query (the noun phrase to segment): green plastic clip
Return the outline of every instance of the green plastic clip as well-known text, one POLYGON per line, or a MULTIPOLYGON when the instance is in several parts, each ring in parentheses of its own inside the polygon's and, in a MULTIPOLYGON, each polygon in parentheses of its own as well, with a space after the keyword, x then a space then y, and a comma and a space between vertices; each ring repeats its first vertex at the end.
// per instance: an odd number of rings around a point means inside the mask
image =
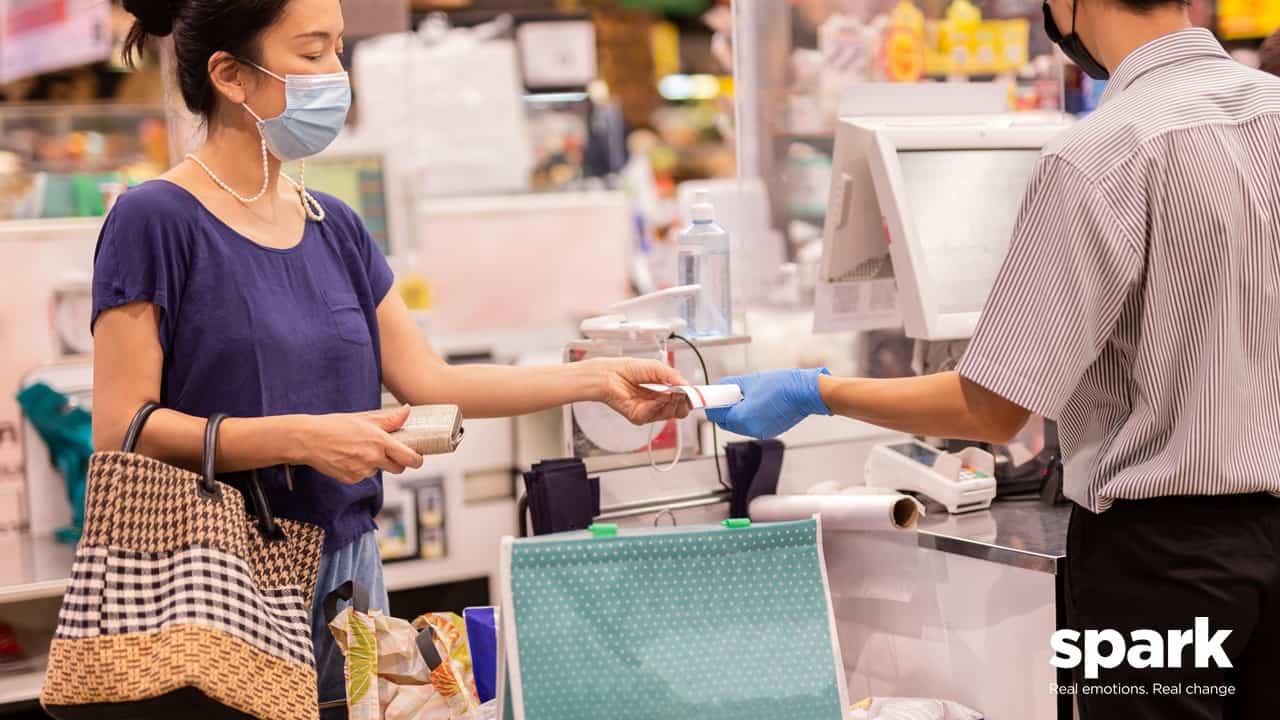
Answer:
POLYGON ((594 538, 599 539, 616 537, 618 534, 618 526, 613 523, 596 523, 589 526, 588 530, 590 531, 594 538))
POLYGON ((730 518, 725 520, 721 523, 725 528, 734 529, 739 529, 751 527, 751 520, 748 518, 730 518))

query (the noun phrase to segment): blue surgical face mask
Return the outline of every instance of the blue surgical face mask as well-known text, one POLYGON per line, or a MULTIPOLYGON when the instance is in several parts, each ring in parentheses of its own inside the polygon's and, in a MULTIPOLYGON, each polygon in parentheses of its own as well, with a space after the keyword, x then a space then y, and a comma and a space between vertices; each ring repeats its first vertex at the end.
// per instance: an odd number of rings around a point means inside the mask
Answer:
POLYGON ((310 75, 288 75, 283 78, 250 61, 254 67, 285 84, 286 108, 279 116, 264 120, 245 103, 244 107, 254 117, 270 151, 282 161, 293 161, 316 155, 330 145, 343 128, 351 103, 351 91, 347 72, 310 75))

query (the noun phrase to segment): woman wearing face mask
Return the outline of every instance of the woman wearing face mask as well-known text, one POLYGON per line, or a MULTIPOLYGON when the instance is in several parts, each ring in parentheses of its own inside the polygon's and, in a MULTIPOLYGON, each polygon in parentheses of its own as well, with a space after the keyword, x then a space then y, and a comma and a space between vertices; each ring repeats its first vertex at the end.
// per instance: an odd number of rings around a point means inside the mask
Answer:
MULTIPOLYGON (((640 388, 641 383, 683 384, 680 374, 656 361, 605 360, 546 367, 448 366, 434 353, 392 287, 392 273, 356 214, 340 201, 281 174, 281 161, 301 160, 324 149, 341 130, 351 95, 341 64, 343 21, 339 0, 125 0, 126 9, 137 18, 127 44, 126 61, 141 53, 146 36, 172 36, 183 101, 206 123, 207 141, 164 176, 126 192, 105 221, 96 253, 93 294, 95 446, 117 449, 135 411, 148 400, 163 405, 146 426, 138 452, 193 469, 199 465, 206 419, 215 412, 230 415, 220 430, 217 469, 228 476, 255 468, 296 465, 292 475, 264 470, 268 499, 276 515, 314 523, 327 533, 315 599, 350 578, 370 589, 374 605, 387 606, 372 521, 381 503, 381 472, 421 466, 421 457, 389 436, 406 418, 407 408, 379 412, 383 384, 404 404, 455 403, 471 418, 522 414, 584 399, 604 402, 639 424, 684 414, 686 407, 640 388)), ((322 702, 343 698, 341 660, 318 612, 313 623, 322 702)))

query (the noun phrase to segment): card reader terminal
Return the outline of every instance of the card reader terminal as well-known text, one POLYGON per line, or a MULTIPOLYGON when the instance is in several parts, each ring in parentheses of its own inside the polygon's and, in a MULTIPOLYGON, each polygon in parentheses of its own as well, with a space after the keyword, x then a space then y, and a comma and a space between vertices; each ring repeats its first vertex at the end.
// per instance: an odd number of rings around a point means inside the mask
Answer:
POLYGON ((994 475, 994 456, 977 447, 966 448, 958 453, 948 453, 915 440, 878 445, 872 449, 866 464, 866 482, 867 486, 922 494, 944 506, 951 514, 987 509, 996 495, 996 481, 994 475))

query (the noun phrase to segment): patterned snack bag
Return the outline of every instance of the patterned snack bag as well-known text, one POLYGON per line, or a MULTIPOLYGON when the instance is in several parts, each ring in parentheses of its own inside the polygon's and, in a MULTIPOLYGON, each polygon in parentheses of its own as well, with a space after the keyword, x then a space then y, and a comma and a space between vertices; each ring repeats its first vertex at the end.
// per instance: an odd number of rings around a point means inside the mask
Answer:
MULTIPOLYGON (((420 616, 413 621, 413 626, 420 630, 430 626, 434 631, 441 657, 448 658, 454 680, 464 690, 468 700, 467 708, 471 708, 479 704, 479 696, 476 689, 464 618, 454 613, 429 613, 420 616)), ((432 673, 433 685, 437 678, 436 673, 432 673)))
POLYGON ((385 615, 380 610, 372 609, 368 613, 374 624, 377 637, 378 660, 377 665, 377 676, 390 680, 398 685, 426 685, 429 681, 428 676, 430 671, 421 655, 416 643, 419 631, 406 620, 385 615))
POLYGON ((431 630, 434 643, 443 662, 432 669, 431 678, 432 685, 447 704, 454 717, 460 718, 467 717, 479 702, 474 679, 465 622, 459 615, 452 613, 429 613, 418 618, 414 623, 415 627, 431 630))
POLYGON ((439 695, 431 684, 420 686, 402 686, 398 687, 394 698, 385 710, 385 720, 451 720, 454 716, 443 697, 439 695))
POLYGON ((377 674, 378 652, 374 622, 372 618, 351 608, 345 608, 328 626, 346 657, 345 670, 348 711, 349 720, 381 720, 377 674))

